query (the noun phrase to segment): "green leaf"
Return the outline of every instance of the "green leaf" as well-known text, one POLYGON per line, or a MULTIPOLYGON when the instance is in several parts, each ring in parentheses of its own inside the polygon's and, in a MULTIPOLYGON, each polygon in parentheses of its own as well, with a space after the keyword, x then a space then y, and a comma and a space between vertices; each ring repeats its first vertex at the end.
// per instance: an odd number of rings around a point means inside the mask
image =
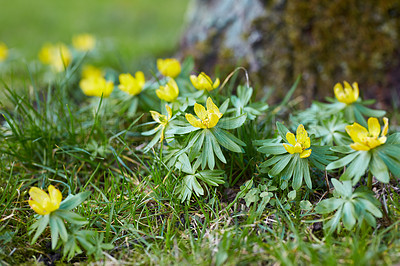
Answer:
POLYGON ((356 151, 354 150, 348 145, 344 145, 342 146, 334 146, 330 148, 332 151, 337 152, 344 154, 354 153, 356 151))
POLYGON ((59 236, 59 231, 58 224, 56 220, 58 217, 51 214, 50 221, 49 219, 50 224, 51 238, 51 245, 53 250, 56 248, 59 236))
POLYGON ((387 144, 400 144, 400 132, 395 132, 397 133, 392 134, 389 136, 388 137, 386 143, 387 144))
POLYGON ((292 185, 293 189, 297 190, 301 187, 303 179, 303 175, 304 171, 301 166, 301 165, 297 164, 299 165, 295 167, 293 177, 292 185))
POLYGON ((276 163, 268 173, 271 176, 275 176, 279 175, 282 171, 287 165, 289 163, 293 156, 292 154, 289 154, 281 156, 281 160, 276 163))
POLYGON ((197 196, 204 195, 204 191, 203 189, 197 180, 196 176, 194 175, 188 175, 184 177, 180 190, 180 194, 181 202, 182 202, 190 200, 193 191, 195 192, 197 196))
POLYGON ((300 208, 303 210, 308 211, 312 209, 312 205, 310 201, 306 200, 302 200, 301 202, 300 200, 300 208))
POLYGON ((219 110, 222 114, 226 114, 225 113, 229 105, 230 98, 229 100, 229 98, 227 99, 220 105, 219 110))
POLYGON ((209 185, 213 186, 217 186, 220 184, 226 183, 225 182, 223 178, 224 172, 223 170, 203 170, 205 171, 201 171, 195 175, 197 177, 209 185))
POLYGON ((278 122, 276 122, 276 126, 279 134, 284 141, 287 142, 286 135, 289 131, 290 132, 282 123, 278 122))
POLYGON ((276 155, 288 153, 282 144, 280 142, 279 144, 271 143, 271 144, 267 146, 263 146, 257 149, 258 151, 269 155, 270 154, 276 155))
POLYGON ((400 162, 398 158, 397 160, 386 154, 382 151, 379 151, 378 153, 380 158, 384 161, 386 165, 394 176, 400 178, 400 162))
POLYGON ((350 154, 336 161, 332 162, 327 165, 326 170, 331 170, 335 169, 340 168, 350 163, 355 157, 359 155, 360 152, 355 152, 350 154))
POLYGON ((212 141, 210 138, 211 133, 208 129, 206 133, 205 140, 204 150, 202 153, 203 158, 205 158, 206 159, 202 161, 202 168, 203 170, 205 167, 205 162, 203 165, 203 162, 207 161, 208 162, 208 166, 211 170, 214 169, 215 164, 214 151, 213 153, 212 141))
POLYGON ((376 205, 369 200, 362 198, 357 198, 357 202, 362 205, 362 209, 367 210, 373 215, 378 218, 382 218, 382 212, 376 206, 376 205))
POLYGON ((150 141, 144 149, 144 153, 147 153, 161 138, 162 130, 159 130, 152 140, 150 141))
POLYGON ((296 190, 293 190, 289 192, 288 195, 289 200, 294 200, 296 197, 296 190))
POLYGON ((246 146, 246 144, 239 140, 231 134, 225 131, 215 127, 211 129, 211 131, 217 140, 219 144, 226 148, 227 149, 234 152, 241 153, 243 152, 243 149, 237 144, 235 143, 238 143, 243 146, 246 146))
POLYGON ((219 121, 217 125, 220 128, 228 130, 237 128, 243 125, 243 124, 246 120, 247 116, 246 114, 243 114, 237 117, 224 118, 219 121))
POLYGON ((354 226, 356 222, 356 220, 354 216, 355 211, 354 209, 354 205, 352 204, 353 203, 349 201, 345 203, 343 207, 343 224, 347 230, 351 230, 354 226))
POLYGON ((322 200, 322 201, 318 203, 315 209, 316 212, 320 214, 328 214, 334 211, 340 207, 342 205, 343 201, 342 199, 333 198, 329 198, 329 199, 322 200))
POLYGON ((354 106, 357 110, 365 116, 368 117, 381 117, 385 115, 386 113, 386 111, 382 110, 375 110, 367 107, 361 104, 357 103, 355 103, 354 106))
POLYGON ((199 135, 197 139, 192 146, 189 157, 191 162, 195 157, 197 157, 200 152, 201 148, 203 145, 203 143, 206 133, 209 130, 201 130, 203 131, 199 131, 198 135, 199 135))
POLYGON ((87 192, 83 192, 76 194, 78 195, 69 195, 65 200, 61 202, 59 209, 64 210, 71 210, 79 205, 83 202, 89 197, 91 193, 90 191, 85 191, 87 192))
MULTIPOLYGON (((34 229, 38 228, 37 229, 36 232, 31 242, 31 244, 34 244, 38 238, 42 233, 45 229, 49 223, 50 218, 49 216, 51 215, 46 215, 42 216, 33 224, 31 228, 34 229)), ((30 233, 32 232, 31 230, 30 233)))
POLYGON ((346 198, 350 198, 352 194, 352 186, 351 181, 344 181, 342 182, 334 178, 332 178, 331 181, 335 189, 342 197, 346 198))
POLYGON ((210 133, 208 133, 209 135, 209 139, 211 140, 213 149, 215 154, 221 161, 222 162, 226 164, 227 163, 225 158, 220 147, 220 146, 217 141, 214 135, 210 133))
POLYGON ((312 189, 312 183, 310 175, 310 170, 308 162, 308 160, 304 158, 300 158, 299 160, 301 163, 301 167, 303 171, 303 176, 306 184, 309 189, 312 189))
POLYGON ((372 154, 372 158, 370 164, 369 163, 371 173, 381 182, 386 183, 388 183, 390 179, 387 166, 386 165, 382 159, 381 159, 377 153, 372 154))
POLYGON ((361 176, 365 174, 366 169, 368 168, 371 157, 371 153, 368 151, 360 151, 358 156, 351 162, 346 170, 340 178, 342 180, 348 180, 352 179, 352 182, 354 186, 359 180, 361 176))

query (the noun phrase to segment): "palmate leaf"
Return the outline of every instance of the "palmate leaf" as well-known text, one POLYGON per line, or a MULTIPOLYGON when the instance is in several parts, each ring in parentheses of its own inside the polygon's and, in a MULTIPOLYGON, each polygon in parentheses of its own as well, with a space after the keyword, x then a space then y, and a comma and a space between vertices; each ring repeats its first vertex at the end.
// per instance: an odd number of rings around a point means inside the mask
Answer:
POLYGON ((330 146, 323 146, 311 145, 311 149, 312 151, 310 156, 309 159, 314 166, 321 170, 325 170, 326 166, 327 165, 331 162, 337 159, 338 158, 332 154, 334 153, 330 150, 330 146))
POLYGON ((69 195, 65 200, 60 203, 60 205, 59 209, 62 210, 71 210, 76 207, 80 205, 83 202, 90 196, 91 192, 89 191, 84 191, 86 192, 82 192, 75 195, 69 195))
POLYGON ((276 126, 277 126, 278 133, 285 142, 287 142, 286 135, 289 131, 290 132, 282 123, 278 122, 276 122, 276 126))
POLYGON ((243 125, 246 120, 247 117, 246 114, 242 114, 242 115, 236 117, 224 118, 223 118, 218 122, 217 127, 228 130, 237 128, 243 125))
POLYGON ((180 187, 178 191, 180 195, 178 196, 181 200, 181 202, 188 201, 189 201, 192 195, 193 191, 195 192, 197 196, 199 196, 204 195, 204 191, 197 179, 195 175, 186 175, 182 181, 182 185, 180 187))
POLYGON ((371 157, 371 153, 368 151, 359 151, 357 156, 351 162, 346 170, 340 178, 342 180, 352 180, 353 185, 357 184, 361 177, 365 172, 368 168, 371 157))
POLYGON ((238 153, 242 153, 244 152, 243 148, 240 147, 243 146, 247 146, 244 142, 240 140, 230 133, 216 127, 210 129, 211 132, 214 136, 220 145, 229 150, 238 153))
POLYGON ((379 181, 384 183, 388 183, 390 179, 389 175, 388 168, 383 160, 379 157, 378 153, 373 153, 369 166, 369 168, 371 172, 379 181))
POLYGON ((33 238, 32 239, 31 244, 34 244, 38 238, 43 232, 49 223, 50 218, 49 215, 43 215, 45 216, 40 216, 40 217, 35 223, 30 226, 29 230, 29 234, 32 234, 36 229, 36 232, 33 238))

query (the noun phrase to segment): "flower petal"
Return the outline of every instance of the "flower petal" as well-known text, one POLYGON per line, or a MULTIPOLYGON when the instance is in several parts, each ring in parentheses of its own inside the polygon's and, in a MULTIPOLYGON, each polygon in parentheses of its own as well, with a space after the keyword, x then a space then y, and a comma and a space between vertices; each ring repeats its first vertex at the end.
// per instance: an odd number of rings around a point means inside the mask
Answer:
POLYGON ((206 128, 206 127, 201 121, 197 119, 191 114, 186 114, 185 116, 187 120, 192 126, 200 128, 206 128))
POLYGON ((309 149, 308 150, 304 150, 300 155, 300 158, 306 158, 310 156, 311 155, 311 151, 313 150, 309 149))
POLYGON ((61 201, 62 201, 62 194, 58 189, 51 185, 48 188, 48 190, 50 198, 51 203, 58 209, 59 206, 61 201))
POLYGON ((359 95, 359 89, 358 84, 357 82, 353 82, 352 86, 353 88, 353 93, 354 101, 356 101, 358 99, 359 95))
POLYGON ((167 120, 171 119, 172 115, 172 110, 170 106, 166 104, 165 107, 167 111, 168 115, 168 116, 167 120))
POLYGON ((369 148, 368 146, 364 144, 359 142, 355 142, 355 143, 350 144, 350 147, 355 150, 363 150, 367 151, 370 150, 370 146, 369 148))
POLYGON ((29 189, 29 194, 33 201, 34 201, 38 204, 42 206, 51 200, 49 196, 46 192, 41 189, 36 187, 33 187, 29 189))
POLYGON ((217 106, 215 105, 210 97, 209 96, 206 103, 207 109, 207 111, 210 112, 217 114, 220 117, 222 117, 222 115, 219 110, 217 106))
POLYGON ((216 124, 217 126, 217 124, 219 120, 220 119, 218 115, 214 113, 210 113, 209 116, 208 122, 207 124, 207 128, 213 128, 216 124))
POLYGON ((335 83, 334 89, 334 93, 336 98, 340 101, 342 100, 344 95, 343 88, 342 84, 338 83, 336 85, 335 83))
POLYGON ((375 138, 377 138, 379 136, 381 128, 380 129, 380 125, 378 119, 374 117, 370 117, 368 120, 368 123, 369 135, 375 138))
POLYGON ((30 206, 34 211, 40 215, 45 215, 49 213, 45 210, 45 209, 41 207, 42 206, 35 201, 33 200, 28 200, 28 202, 30 206))
POLYGON ((208 113, 205 108, 205 107, 199 104, 195 103, 194 106, 194 111, 197 116, 202 120, 206 120, 207 119, 207 115, 208 113))
POLYGON ((286 137, 287 141, 292 145, 294 145, 292 146, 296 145, 296 141, 295 136, 293 133, 289 132, 287 132, 286 137))
POLYGON ((193 86, 197 89, 198 89, 199 85, 198 79, 197 76, 193 75, 190 75, 190 80, 193 86))
POLYGON ((368 136, 368 132, 367 129, 357 123, 353 123, 353 125, 350 125, 345 127, 346 131, 351 138, 354 142, 363 142, 363 139, 368 136))
POLYGON ((220 84, 220 80, 221 79, 217 78, 214 83, 213 85, 213 89, 216 89, 220 84))
POLYGON ((386 135, 388 131, 388 125, 389 127, 388 122, 388 118, 384 117, 383 119, 384 123, 384 125, 381 136, 386 136, 386 135))
POLYGON ((308 135, 303 125, 301 124, 300 124, 297 129, 296 132, 296 138, 298 143, 303 144, 305 141, 308 135))
POLYGON ((159 113, 155 111, 150 111, 152 117, 154 121, 158 122, 156 123, 161 123, 161 121, 160 117, 162 116, 164 116, 159 113))
POLYGON ((300 143, 296 143, 296 145, 294 147, 294 152, 297 153, 301 153, 302 151, 302 147, 300 143))
POLYGON ((294 154, 294 147, 285 143, 283 143, 283 145, 286 151, 291 154, 294 154))

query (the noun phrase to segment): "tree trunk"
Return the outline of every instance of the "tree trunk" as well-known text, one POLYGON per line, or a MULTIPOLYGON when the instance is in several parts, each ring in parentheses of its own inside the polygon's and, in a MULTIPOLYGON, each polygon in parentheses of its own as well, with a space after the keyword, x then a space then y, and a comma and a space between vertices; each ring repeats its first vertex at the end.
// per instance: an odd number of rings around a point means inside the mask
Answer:
POLYGON ((265 90, 276 88, 277 97, 283 96, 293 83, 298 75, 302 74, 302 80, 297 91, 298 96, 304 96, 304 103, 308 105, 313 98, 320 100, 327 96, 333 96, 333 87, 338 81, 359 82, 360 92, 364 99, 374 98, 384 105, 399 104, 400 84, 400 1, 396 0, 260 0, 193 0, 189 13, 189 23, 181 42, 181 50, 184 56, 190 55, 194 57, 197 71, 212 73, 216 70, 220 72, 220 76, 225 75, 238 66, 244 66, 249 71, 251 84, 255 87, 265 90))

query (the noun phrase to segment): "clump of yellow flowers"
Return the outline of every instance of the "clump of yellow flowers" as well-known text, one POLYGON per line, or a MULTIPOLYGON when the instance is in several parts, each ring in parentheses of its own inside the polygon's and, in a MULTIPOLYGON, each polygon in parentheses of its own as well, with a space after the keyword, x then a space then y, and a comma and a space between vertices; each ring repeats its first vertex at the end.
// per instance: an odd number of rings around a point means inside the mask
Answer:
POLYGON ((34 211, 40 215, 47 215, 56 210, 59 208, 61 200, 62 200, 62 195, 60 191, 53 186, 51 184, 48 188, 48 194, 43 190, 39 188, 35 187, 32 187, 29 191, 30 198, 28 202, 30 206, 34 211))
POLYGON ((175 78, 179 75, 181 71, 181 67, 180 63, 177 59, 173 58, 167 58, 165 59, 158 59, 157 62, 157 67, 159 72, 166 77, 175 78))
POLYGON ((358 84, 357 82, 353 82, 352 87, 348 82, 344 81, 344 86, 343 88, 342 84, 338 83, 334 86, 334 94, 338 101, 346 104, 350 104, 356 102, 359 97, 359 91, 358 84))
POLYGON ((210 97, 208 97, 206 104, 207 109, 203 106, 199 104, 195 103, 194 107, 194 111, 196 114, 200 119, 196 119, 192 114, 186 114, 185 116, 187 120, 192 126, 205 129, 206 128, 212 128, 217 125, 218 122, 223 115, 219 110, 217 106, 215 105, 210 97))
POLYGON ((103 72, 99 69, 92 66, 88 66, 83 69, 82 75, 82 79, 79 83, 80 87, 85 95, 90 96, 94 96, 99 97, 103 96, 105 98, 109 97, 113 90, 114 86, 113 81, 107 81, 103 76, 103 72))
POLYGON ((165 86, 160 86, 159 89, 156 90, 156 94, 158 98, 167 102, 171 102, 175 101, 179 94, 179 89, 177 84, 175 80, 171 78, 167 83, 165 86))
POLYGON ((5 61, 8 56, 8 48, 5 43, 0 42, 0 62, 5 61))
POLYGON ((289 143, 289 144, 284 143, 283 145, 286 151, 290 153, 291 154, 298 153, 300 154, 300 158, 306 158, 310 156, 312 150, 307 148, 310 148, 310 139, 307 132, 302 124, 300 124, 297 129, 296 134, 296 138, 293 133, 287 131, 286 138, 289 143))
POLYGON ((381 127, 377 118, 371 116, 368 120, 368 130, 364 127, 357 123, 353 123, 352 125, 346 126, 346 131, 351 138, 355 142, 351 144, 350 143, 350 147, 355 150, 363 150, 367 151, 381 145, 385 143, 387 139, 386 135, 388 131, 388 118, 384 117, 383 119, 384 123, 384 126, 381 133, 381 127), (379 136, 380 132, 381 134, 380 138, 379 136))
POLYGON ((138 95, 142 90, 145 84, 145 77, 143 72, 142 71, 138 71, 135 73, 135 77, 128 73, 120 74, 119 77, 120 85, 117 87, 121 90, 131 95, 138 95))
POLYGON ((66 45, 62 43, 57 43, 59 44, 45 44, 39 53, 39 58, 42 63, 52 66, 55 71, 60 72, 64 70, 71 62, 72 60, 72 56, 70 51, 66 45))
POLYGON ((198 90, 204 90, 211 91, 215 89, 220 85, 220 81, 218 77, 214 82, 213 82, 210 77, 203 72, 201 72, 198 76, 194 75, 192 75, 190 76, 190 80, 194 87, 198 90))
POLYGON ((90 34, 84 33, 86 34, 81 34, 73 36, 72 41, 73 46, 76 50, 84 52, 87 52, 93 50, 95 46, 96 42, 96 40, 94 36, 90 34))

